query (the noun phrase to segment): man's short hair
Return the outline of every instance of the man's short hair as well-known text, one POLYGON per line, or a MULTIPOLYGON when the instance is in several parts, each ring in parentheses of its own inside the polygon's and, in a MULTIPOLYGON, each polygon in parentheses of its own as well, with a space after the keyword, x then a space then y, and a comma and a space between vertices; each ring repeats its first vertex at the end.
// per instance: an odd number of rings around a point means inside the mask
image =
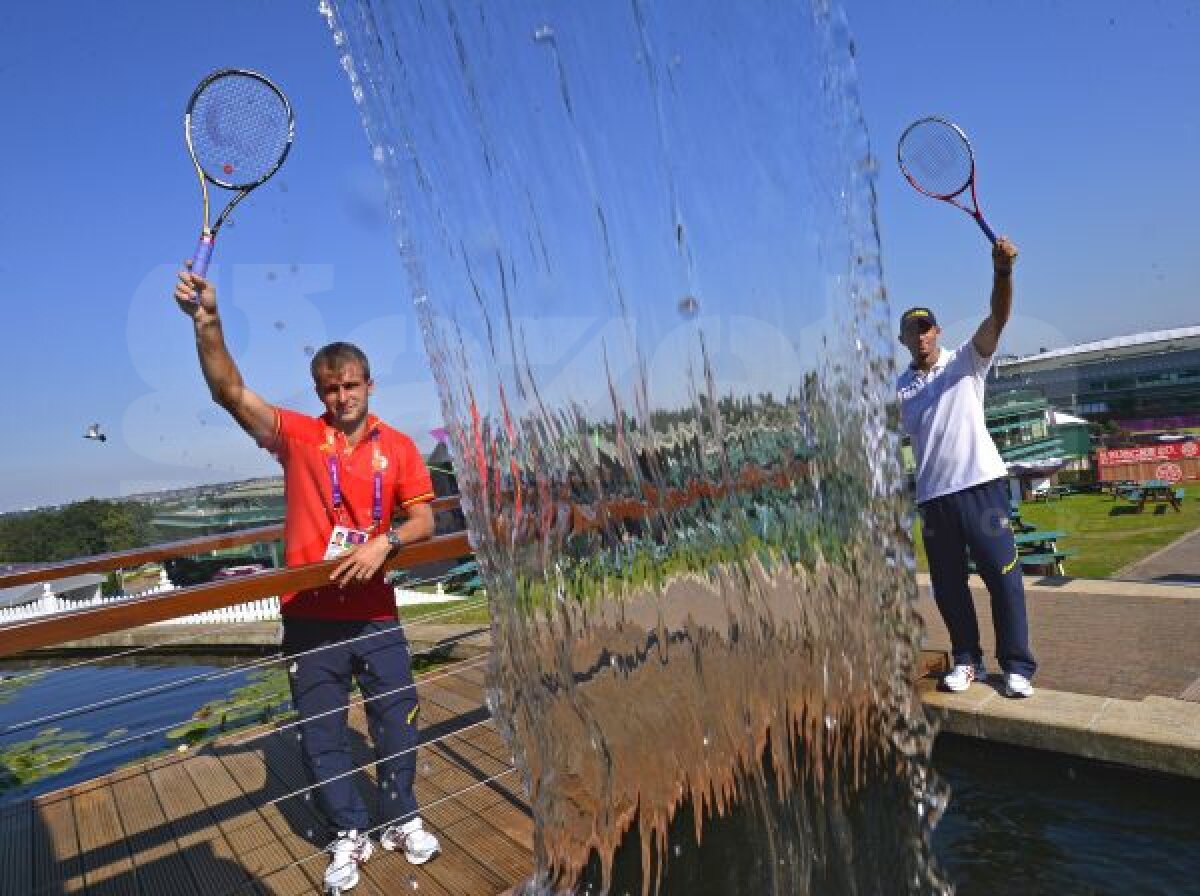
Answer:
POLYGON ((361 367, 366 382, 371 380, 370 366, 366 355, 361 349, 351 343, 343 342, 335 342, 327 345, 318 350, 311 359, 310 370, 315 383, 318 379, 318 372, 324 369, 335 371, 350 363, 358 363, 361 367))

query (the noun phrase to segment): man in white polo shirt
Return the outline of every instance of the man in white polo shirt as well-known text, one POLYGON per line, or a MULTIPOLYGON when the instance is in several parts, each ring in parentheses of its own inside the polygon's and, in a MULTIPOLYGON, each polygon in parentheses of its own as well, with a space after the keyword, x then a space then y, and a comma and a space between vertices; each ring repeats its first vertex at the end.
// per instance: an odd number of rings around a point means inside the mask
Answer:
POLYGON ((989 313, 970 341, 951 352, 938 345, 941 330, 931 309, 918 307, 905 311, 900 320, 900 340, 912 355, 912 362, 896 381, 903 428, 912 439, 916 460, 917 500, 935 600, 951 637, 954 667, 942 682, 950 691, 963 691, 985 674, 977 619, 968 582, 968 552, 990 593, 998 660, 1004 674, 1004 693, 1010 697, 1030 697, 1036 663, 1030 649, 1022 576, 1009 519, 1009 497, 1006 468, 985 425, 984 407, 985 379, 1012 307, 1012 269, 1018 252, 1011 242, 1001 237, 992 249, 994 274, 989 313))

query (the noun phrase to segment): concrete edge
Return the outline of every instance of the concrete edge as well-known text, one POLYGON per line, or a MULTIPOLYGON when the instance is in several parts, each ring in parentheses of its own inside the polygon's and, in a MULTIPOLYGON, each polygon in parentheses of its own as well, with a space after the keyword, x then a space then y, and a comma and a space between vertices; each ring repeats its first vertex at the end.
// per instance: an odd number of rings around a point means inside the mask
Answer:
MULTIPOLYGON (((1200 600, 1200 586, 1183 584, 1168 584, 1109 579, 1094 579, 1048 576, 1025 576, 1024 585, 1027 592, 1067 593, 1083 597, 1116 595, 1128 598, 1144 597, 1165 599, 1200 600)), ((917 587, 932 588, 929 573, 918 571, 915 575, 917 587)), ((970 581, 971 587, 984 588, 983 584, 977 575, 972 575, 970 581)))
POLYGON ((1200 779, 1200 704, 1163 697, 1149 697, 1139 701, 1038 689, 1030 699, 1009 699, 1002 696, 992 682, 975 684, 966 693, 954 694, 939 690, 936 678, 925 678, 918 681, 918 693, 928 713, 948 732, 1030 748, 1046 750, 1168 774, 1200 779))

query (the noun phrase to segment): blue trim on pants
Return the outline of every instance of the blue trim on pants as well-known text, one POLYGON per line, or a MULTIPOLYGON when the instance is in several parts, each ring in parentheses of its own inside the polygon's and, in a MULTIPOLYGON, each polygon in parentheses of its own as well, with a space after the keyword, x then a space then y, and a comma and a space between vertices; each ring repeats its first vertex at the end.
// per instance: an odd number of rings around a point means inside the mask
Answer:
POLYGON ((998 479, 927 501, 919 506, 925 548, 929 562, 934 598, 951 637, 954 664, 979 664, 982 660, 977 617, 968 582, 968 551, 989 592, 996 637, 997 658, 1003 671, 1032 677, 1037 665, 1030 648, 1021 566, 1009 519, 1009 498, 1006 479, 998 479))
POLYGON ((370 829, 368 810, 357 785, 366 773, 348 774, 355 766, 349 740, 351 734, 347 724, 349 691, 355 677, 367 702, 363 705, 377 760, 403 753, 374 766, 378 782, 380 823, 403 822, 418 811, 413 789, 417 738, 417 696, 413 683, 408 643, 398 622, 334 622, 322 620, 284 619, 283 651, 290 658, 289 675, 293 704, 302 719, 310 719, 300 725, 303 754, 311 782, 318 785, 317 792, 332 835, 340 831, 370 829), (316 648, 323 648, 300 657, 295 655, 316 648))

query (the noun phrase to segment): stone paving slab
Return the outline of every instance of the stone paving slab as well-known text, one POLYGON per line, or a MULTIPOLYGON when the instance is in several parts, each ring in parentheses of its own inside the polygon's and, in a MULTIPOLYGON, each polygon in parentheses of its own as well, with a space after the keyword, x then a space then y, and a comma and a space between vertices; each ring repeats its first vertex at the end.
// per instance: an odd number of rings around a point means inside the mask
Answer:
POLYGON ((943 730, 963 735, 1200 779, 1200 704, 1160 697, 1132 700, 1068 693, 1039 688, 1030 699, 1006 699, 991 682, 974 684, 967 692, 956 694, 940 690, 936 679, 926 677, 917 684, 923 704, 940 723, 943 730))
MULTIPOLYGON (((1034 684, 1054 690, 1135 701, 1151 695, 1196 701, 1200 693, 1200 587, 1038 577, 1026 577, 1025 585, 1032 646, 1039 665, 1034 684)), ((925 647, 936 650, 949 650, 949 638, 933 600, 928 574, 918 574, 918 612, 926 622, 925 647)), ((989 594, 977 578, 972 576, 971 585, 989 671, 998 672, 995 657, 989 594)))

